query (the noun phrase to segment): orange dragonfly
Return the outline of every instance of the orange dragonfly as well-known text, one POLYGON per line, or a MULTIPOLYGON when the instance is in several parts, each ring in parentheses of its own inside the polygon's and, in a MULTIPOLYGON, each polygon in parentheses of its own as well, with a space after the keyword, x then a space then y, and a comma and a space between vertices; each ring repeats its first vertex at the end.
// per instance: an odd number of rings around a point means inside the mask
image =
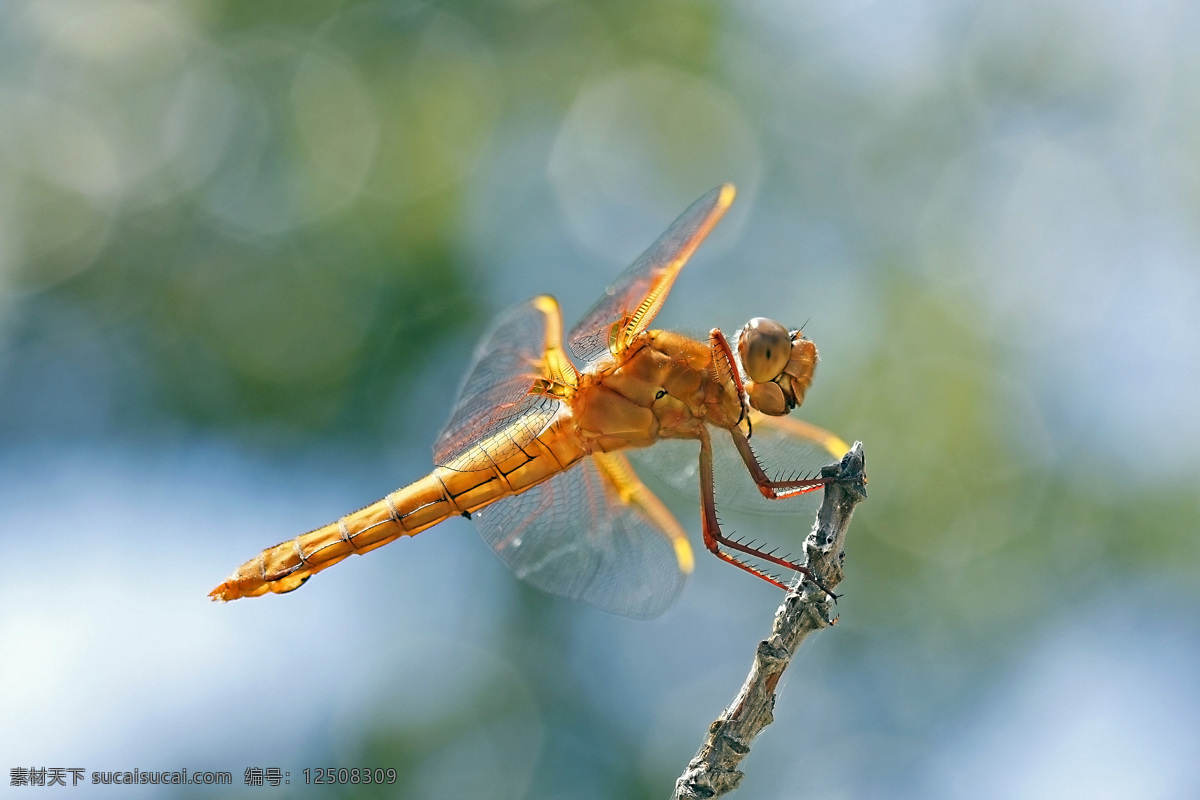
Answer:
POLYGON ((698 440, 702 535, 706 548, 721 559, 786 590, 787 586, 767 569, 782 568, 809 575, 804 566, 725 535, 717 519, 711 429, 726 430, 760 494, 769 499, 784 499, 822 488, 825 480, 809 476, 771 480, 750 442, 775 437, 828 461, 840 458, 849 447, 832 433, 783 416, 802 403, 817 360, 816 347, 801 332, 764 318, 751 319, 731 344, 718 328, 704 342, 673 332, 648 329, 682 267, 733 202, 735 187, 724 184, 696 201, 616 281, 568 335, 569 350, 587 366, 578 370, 563 348, 561 316, 556 300, 544 294, 505 312, 483 338, 446 426, 434 444, 434 470, 426 476, 337 521, 266 550, 243 565, 209 594, 215 601, 293 591, 314 574, 353 554, 362 554, 461 514, 475 521, 484 539, 519 577, 546 592, 620 614, 646 618, 662 613, 673 601, 694 564, 693 551, 680 524, 637 476, 623 449, 648 447, 669 439, 698 440))

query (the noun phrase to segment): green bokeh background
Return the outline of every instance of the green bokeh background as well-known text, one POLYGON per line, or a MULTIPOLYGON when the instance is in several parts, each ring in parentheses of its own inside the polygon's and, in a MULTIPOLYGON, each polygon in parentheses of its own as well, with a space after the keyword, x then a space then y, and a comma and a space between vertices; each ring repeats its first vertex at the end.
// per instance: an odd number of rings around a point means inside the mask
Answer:
MULTIPOLYGON (((724 180, 739 184, 737 205, 681 277, 659 321, 688 330, 734 329, 753 314, 805 323, 823 358, 803 416, 867 446, 871 490, 851 530, 841 624, 817 637, 791 670, 776 716, 745 765, 744 797, 1184 797, 1199 791, 1200 697, 1200 484, 1200 274, 1196 235, 1200 201, 1199 12, 1184 2, 747 3, 58 1, 29 0, 0 8, 0 533, 9 552, 0 568, 0 751, 12 766, 231 770, 276 765, 292 772, 287 789, 185 789, 182 794, 294 796, 304 767, 393 766, 396 785, 339 788, 342 797, 662 798, 738 685, 779 598, 765 586, 703 558, 679 606, 652 624, 620 620, 543 597, 518 585, 460 520, 322 575, 295 595, 209 607, 203 594, 254 551, 371 501, 421 474, 476 336, 504 306, 544 291, 559 296, 569 321, 696 196, 724 180)), ((743 520, 797 546, 807 523, 743 520)), ((696 509, 687 498, 667 498, 693 533, 696 509)))

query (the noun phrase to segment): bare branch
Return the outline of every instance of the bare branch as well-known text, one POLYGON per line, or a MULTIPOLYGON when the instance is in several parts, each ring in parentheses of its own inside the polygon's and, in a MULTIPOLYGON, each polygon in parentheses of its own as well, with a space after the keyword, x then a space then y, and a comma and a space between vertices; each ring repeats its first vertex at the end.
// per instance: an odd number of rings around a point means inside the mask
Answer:
MULTIPOLYGON (((764 727, 772 722, 776 684, 800 645, 810 633, 830 625, 831 598, 811 581, 804 581, 788 595, 776 613, 771 636, 759 643, 750 672, 732 704, 710 726, 705 741, 675 785, 673 800, 707 800, 721 796, 736 788, 744 775, 736 768, 747 754, 754 739, 764 727)), ((812 531, 805 540, 806 564, 818 581, 831 590, 842 580, 845 538, 855 505, 866 497, 865 457, 861 443, 857 442, 839 463, 823 468, 822 476, 836 479, 824 487, 824 498, 812 531)))

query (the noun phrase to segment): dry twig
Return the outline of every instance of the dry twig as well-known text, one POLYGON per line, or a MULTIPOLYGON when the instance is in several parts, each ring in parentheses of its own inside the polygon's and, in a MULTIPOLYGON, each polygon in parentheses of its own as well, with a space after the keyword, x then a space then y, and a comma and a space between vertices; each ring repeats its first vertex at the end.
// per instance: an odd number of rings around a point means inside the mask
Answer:
MULTIPOLYGON (((736 788, 744 774, 736 768, 749 751, 752 741, 764 727, 772 722, 776 685, 799 646, 810 633, 830 625, 831 598, 807 579, 788 595, 776 613, 771 636, 759 643, 750 672, 733 702, 709 728, 705 741, 675 785, 673 800, 695 800, 719 797, 736 788)), ((805 541, 806 565, 823 585, 832 590, 843 578, 844 541, 854 508, 866 495, 865 459, 861 443, 856 443, 839 463, 822 469, 822 476, 836 479, 824 487, 824 498, 812 531, 805 541)))

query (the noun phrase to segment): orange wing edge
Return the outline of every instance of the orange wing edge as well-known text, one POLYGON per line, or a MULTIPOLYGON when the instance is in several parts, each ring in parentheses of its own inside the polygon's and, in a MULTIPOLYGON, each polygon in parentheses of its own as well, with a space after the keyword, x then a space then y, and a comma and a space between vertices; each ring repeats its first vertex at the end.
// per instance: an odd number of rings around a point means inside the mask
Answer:
POLYGON ((845 441, 835 434, 820 427, 791 416, 769 416, 757 411, 751 411, 751 424, 756 426, 761 423, 774 427, 782 429, 795 436, 817 443, 836 460, 840 460, 849 450, 850 446, 845 441))
POLYGON ((662 271, 634 311, 626 319, 615 322, 609 350, 615 355, 627 348, 638 335, 647 328, 662 306, 679 272, 721 219, 736 197, 736 187, 732 184, 727 183, 719 187, 717 198, 709 212, 692 235, 677 251, 671 261, 662 271))
POLYGON ((601 474, 621 502, 634 508, 643 514, 672 544, 678 566, 684 574, 690 574, 694 569, 695 560, 692 548, 684 530, 666 507, 641 481, 624 454, 614 452, 610 453, 594 453, 592 457, 601 474))

